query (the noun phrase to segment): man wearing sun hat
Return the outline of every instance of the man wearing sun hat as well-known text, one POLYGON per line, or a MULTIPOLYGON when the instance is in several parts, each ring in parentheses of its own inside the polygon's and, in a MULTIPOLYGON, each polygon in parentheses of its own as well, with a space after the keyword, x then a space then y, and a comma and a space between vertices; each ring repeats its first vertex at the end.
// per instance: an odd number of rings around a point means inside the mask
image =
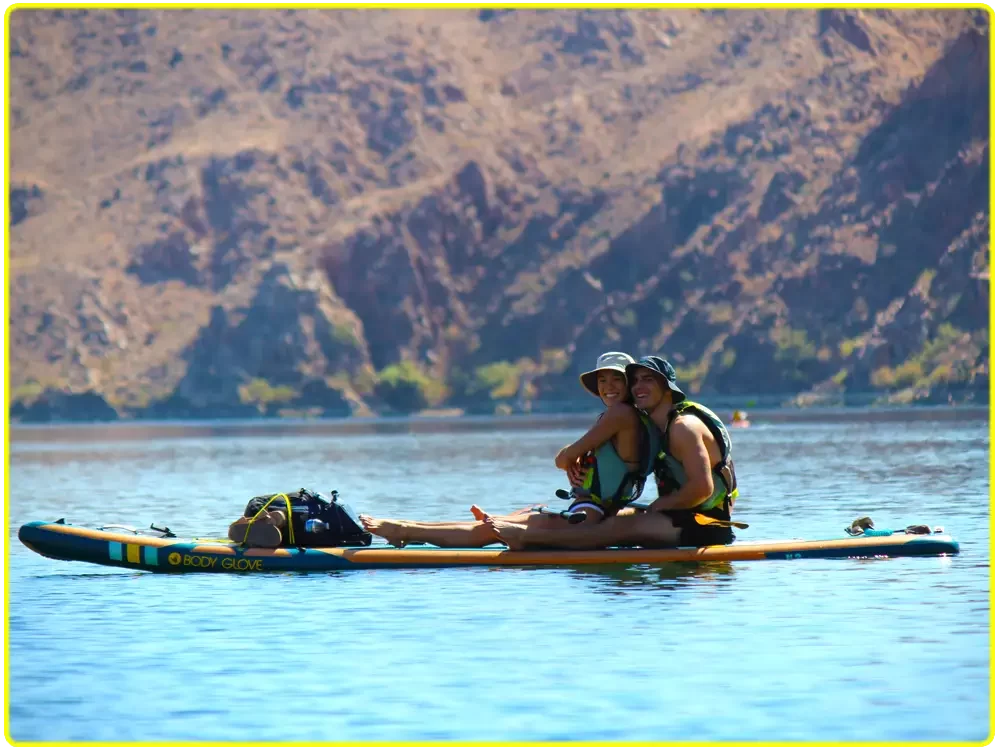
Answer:
POLYGON ((730 507, 737 494, 731 439, 723 421, 707 407, 687 399, 685 392, 677 385, 675 368, 665 359, 658 356, 646 356, 626 368, 636 406, 646 411, 664 433, 663 445, 654 467, 659 497, 645 509, 647 513, 658 513, 666 516, 679 531, 677 543, 683 546, 702 546, 732 543, 730 507))

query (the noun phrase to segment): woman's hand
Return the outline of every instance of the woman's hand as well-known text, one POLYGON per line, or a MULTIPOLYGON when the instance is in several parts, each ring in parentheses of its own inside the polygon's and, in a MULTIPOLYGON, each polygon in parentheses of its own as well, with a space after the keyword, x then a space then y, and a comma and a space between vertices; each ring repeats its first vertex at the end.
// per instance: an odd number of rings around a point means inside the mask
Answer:
POLYGON ((570 483, 571 487, 582 487, 583 484, 586 478, 586 471, 577 460, 572 463, 566 473, 570 483))
POLYGON ((568 471, 575 462, 569 458, 569 445, 560 450, 555 459, 555 464, 557 468, 568 471))

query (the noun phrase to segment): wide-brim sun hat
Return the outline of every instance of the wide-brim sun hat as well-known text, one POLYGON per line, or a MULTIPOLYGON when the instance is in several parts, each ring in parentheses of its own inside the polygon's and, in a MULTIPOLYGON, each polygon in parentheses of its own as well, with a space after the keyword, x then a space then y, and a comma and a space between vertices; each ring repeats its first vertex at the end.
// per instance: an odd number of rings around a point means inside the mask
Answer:
POLYGON ((642 368, 650 370, 657 374, 663 382, 665 387, 672 391, 676 395, 675 402, 686 400, 686 394, 676 383, 676 372, 673 366, 664 358, 655 355, 643 357, 626 367, 626 373, 631 384, 632 373, 638 368, 642 368))
POLYGON ((594 369, 580 375, 580 381, 584 388, 594 395, 600 397, 597 385, 598 375, 601 370, 612 370, 625 376, 627 367, 636 362, 629 354, 621 352, 606 352, 600 356, 594 369))

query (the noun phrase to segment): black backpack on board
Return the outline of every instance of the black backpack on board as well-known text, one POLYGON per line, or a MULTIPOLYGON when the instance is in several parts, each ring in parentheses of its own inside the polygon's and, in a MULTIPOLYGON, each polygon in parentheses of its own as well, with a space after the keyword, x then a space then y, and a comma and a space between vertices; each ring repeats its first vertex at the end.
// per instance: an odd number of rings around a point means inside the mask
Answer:
POLYGON ((367 546, 371 544, 372 535, 364 530, 350 506, 339 501, 337 491, 331 491, 331 500, 327 500, 314 491, 303 488, 298 491, 253 497, 249 502, 243 516, 251 518, 266 507, 267 511, 282 510, 288 516, 291 509, 290 524, 285 524, 281 529, 283 547, 316 547, 367 546), (307 522, 314 519, 322 523, 308 525, 312 528, 307 531, 307 522))

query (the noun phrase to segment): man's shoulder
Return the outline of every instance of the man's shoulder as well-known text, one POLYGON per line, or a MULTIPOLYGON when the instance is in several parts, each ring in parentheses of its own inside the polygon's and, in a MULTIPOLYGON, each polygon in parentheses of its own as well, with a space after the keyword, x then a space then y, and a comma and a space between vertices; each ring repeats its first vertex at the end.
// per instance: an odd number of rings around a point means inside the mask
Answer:
POLYGON ((676 432, 683 433, 701 434, 709 430, 703 420, 695 414, 687 413, 681 413, 676 416, 672 422, 670 429, 671 435, 676 432))

